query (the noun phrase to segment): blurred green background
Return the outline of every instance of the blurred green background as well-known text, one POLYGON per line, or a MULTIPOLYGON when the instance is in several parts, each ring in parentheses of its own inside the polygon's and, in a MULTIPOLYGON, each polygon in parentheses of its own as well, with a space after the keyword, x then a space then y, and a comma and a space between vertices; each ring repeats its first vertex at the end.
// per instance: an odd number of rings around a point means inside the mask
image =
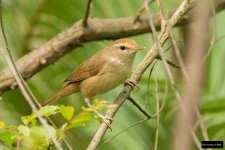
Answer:
MULTIPOLYGON (((14 58, 17 60, 22 56, 38 47, 66 28, 70 26, 77 21, 83 18, 86 7, 87 0, 68 0, 64 1, 60 0, 3 0, 3 15, 4 23, 9 42, 14 58)), ((225 37, 216 42, 211 55, 209 57, 205 77, 205 83, 199 106, 204 118, 210 140, 225 140, 225 68, 222 63, 225 63, 225 37)), ((28 83, 34 94, 41 103, 53 95, 60 89, 65 78, 81 63, 110 42, 109 40, 85 43, 82 47, 75 49, 55 63, 38 73, 28 81, 28 83)), ((152 119, 129 129, 118 136, 110 142, 102 146, 100 149, 114 150, 117 149, 142 150, 153 149, 155 140, 156 120, 152 119)), ((91 16, 99 18, 108 18, 129 17, 134 16, 136 12, 143 2, 139 0, 94 0, 91 16)), ((10 125, 17 125, 21 124, 20 117, 31 113, 30 107, 26 102, 18 89, 3 93, 0 102, 0 121, 3 121, 10 125)), ((158 150, 168 149, 168 145, 170 145, 174 130, 174 122, 178 105, 170 86, 169 87, 168 98, 164 109, 160 115, 159 139, 158 150)), ((130 125, 145 118, 145 116, 134 107, 130 102, 126 102, 117 114, 112 125, 113 131, 108 131, 103 140, 106 140, 130 125)), ((69 143, 73 146, 74 150, 81 150, 85 149, 93 136, 99 125, 97 121, 93 121, 88 123, 86 127, 77 127, 67 132, 69 143)), ((157 63, 149 83, 148 96, 148 103, 147 110, 150 114, 154 114, 156 109, 156 102, 154 79, 157 78, 159 86, 159 90, 160 102, 162 102, 166 82, 162 69, 161 64, 157 63)), ((144 74, 139 84, 140 89, 135 89, 132 94, 133 98, 144 107, 149 73, 149 68, 144 74)), ((147 47, 147 50, 138 53, 135 60, 134 67, 140 62, 151 47, 153 42, 150 33, 140 35, 131 37, 141 44, 147 47)), ((80 111, 83 104, 80 94, 74 94, 60 100, 57 104, 74 105, 77 113, 80 111)), ((225 21, 224 17, 225 12, 221 12, 217 14, 216 21, 217 30, 216 35, 216 39, 225 35, 224 27, 225 21)), ((97 98, 113 102, 123 87, 123 84, 117 88, 103 95, 97 96, 97 98)), ((163 1, 165 9, 170 10, 174 9, 180 4, 181 0, 163 1)), ((182 26, 173 30, 176 36, 176 41, 182 41, 182 26)), ((54 119, 57 125, 61 125, 65 120, 56 116, 54 119)), ((0 70, 6 67, 3 57, 0 57, 0 70)), ((150 6, 152 13, 157 11, 155 2, 150 6)), ((199 139, 202 140, 197 122, 195 126, 196 131, 199 135, 199 139)), ((174 59, 173 54, 170 50, 167 58, 174 59)), ((172 68, 175 78, 179 71, 176 69, 172 68)), ((209 32, 209 40, 212 34, 213 23, 209 32)), ((180 87, 180 78, 176 78, 177 86, 180 87)), ((164 47, 165 49, 171 45, 168 41, 164 47)))

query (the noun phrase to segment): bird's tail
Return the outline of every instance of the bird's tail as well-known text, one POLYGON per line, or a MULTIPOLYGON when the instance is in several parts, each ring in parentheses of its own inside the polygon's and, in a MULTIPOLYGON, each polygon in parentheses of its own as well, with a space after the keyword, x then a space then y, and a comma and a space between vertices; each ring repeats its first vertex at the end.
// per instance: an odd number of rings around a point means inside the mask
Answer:
POLYGON ((69 84, 67 85, 55 95, 49 99, 43 104, 41 105, 44 106, 51 104, 56 101, 62 97, 69 95, 73 93, 79 92, 78 91, 78 86, 74 84, 69 84))

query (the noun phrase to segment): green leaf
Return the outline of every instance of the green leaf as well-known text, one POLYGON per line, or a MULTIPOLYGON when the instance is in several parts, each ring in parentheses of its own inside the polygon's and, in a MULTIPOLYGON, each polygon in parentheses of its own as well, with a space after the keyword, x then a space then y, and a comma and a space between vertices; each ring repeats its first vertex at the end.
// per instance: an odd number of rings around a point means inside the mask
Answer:
POLYGON ((21 125, 20 126, 19 124, 18 129, 24 136, 29 136, 30 134, 30 130, 27 126, 21 125))
POLYGON ((12 147, 12 145, 16 140, 17 136, 14 135, 17 135, 13 133, 8 131, 5 131, 1 133, 0 136, 0 140, 4 142, 7 146, 12 147))
POLYGON ((26 136, 23 138, 22 147, 25 149, 35 149, 33 148, 40 150, 38 149, 42 150, 44 146, 45 147, 49 145, 51 141, 51 137, 56 135, 56 131, 52 126, 48 126, 48 127, 47 131, 46 128, 42 126, 34 126, 30 128, 30 136, 26 136))
POLYGON ((82 126, 86 125, 84 123, 88 121, 95 120, 101 120, 99 119, 101 118, 97 117, 90 112, 88 112, 82 111, 82 112, 75 116, 71 121, 67 128, 68 129, 69 129, 76 126, 82 126))
MULTIPOLYGON (((49 105, 51 106, 46 106, 41 108, 39 111, 39 112, 41 115, 42 116, 47 117, 54 114, 58 113, 59 107, 57 106, 49 105)), ((27 116, 22 116, 21 119, 24 124, 27 125, 31 123, 33 125, 37 124, 36 123, 36 119, 37 117, 33 112, 31 115, 27 116)))
POLYGON ((59 107, 58 106, 48 105, 49 106, 42 107, 39 111, 42 117, 43 116, 48 117, 49 116, 57 113, 59 109, 59 107))
POLYGON ((21 119, 24 124, 27 125, 31 124, 34 125, 36 124, 36 115, 32 114, 33 115, 26 116, 22 116, 21 119))
POLYGON ((66 128, 66 130, 68 130, 72 128, 80 126, 84 127, 86 124, 84 123, 76 123, 72 124, 69 124, 66 128))
POLYGON ((61 107, 60 105, 60 111, 63 117, 69 121, 73 116, 74 114, 74 107, 70 106, 66 106, 62 105, 61 107))

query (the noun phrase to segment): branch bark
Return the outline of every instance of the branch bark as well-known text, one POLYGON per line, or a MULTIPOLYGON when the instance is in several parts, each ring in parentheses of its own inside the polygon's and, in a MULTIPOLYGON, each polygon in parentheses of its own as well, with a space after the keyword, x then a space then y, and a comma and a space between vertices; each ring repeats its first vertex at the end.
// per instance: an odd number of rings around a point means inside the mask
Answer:
MULTIPOLYGON (((158 45, 163 45, 163 44, 169 36, 169 33, 170 27, 165 24, 162 27, 161 31, 157 39, 157 43, 156 41, 151 49, 140 64, 139 64, 137 68, 132 75, 132 80, 134 80, 138 82, 141 78, 141 77, 144 72, 153 61, 155 57, 159 54, 159 49, 158 45)), ((127 85, 120 94, 114 102, 114 104, 118 106, 114 108, 108 109, 106 116, 112 118, 114 117, 119 109, 125 101, 129 96, 132 90, 132 88, 128 85, 127 85)), ((183 15, 187 13, 191 8, 190 2, 186 0, 184 0, 181 4, 177 10, 174 14, 169 20, 171 27, 173 27, 183 16, 183 15)), ((101 141, 107 129, 107 125, 103 123, 102 123, 96 133, 89 145, 87 149, 88 150, 96 150, 101 141)))
MULTIPOLYGON (((69 52, 74 49, 78 47, 82 44, 86 42, 99 40, 106 39, 115 39, 135 35, 146 33, 151 31, 148 25, 149 21, 149 17, 141 17, 139 22, 133 23, 134 18, 130 17, 131 18, 107 19, 88 19, 89 26, 86 28, 82 26, 82 20, 75 23, 75 24, 61 32, 39 48, 32 51, 26 55, 20 58, 16 63, 16 65, 23 78, 27 80, 40 71, 49 65, 55 62, 69 52)), ((10 89, 14 89, 17 85, 17 84, 12 74, 8 68, 0 71, 0 94, 10 89)), ((225 0, 215 0, 215 5, 217 13, 225 8, 225 0)), ((184 16, 176 25, 177 26, 187 24, 189 17, 190 19, 191 12, 184 16)), ((155 27, 160 31, 160 19, 159 15, 154 15, 153 20, 155 27)), ((168 18, 173 15, 175 11, 171 11, 167 13, 168 18)))

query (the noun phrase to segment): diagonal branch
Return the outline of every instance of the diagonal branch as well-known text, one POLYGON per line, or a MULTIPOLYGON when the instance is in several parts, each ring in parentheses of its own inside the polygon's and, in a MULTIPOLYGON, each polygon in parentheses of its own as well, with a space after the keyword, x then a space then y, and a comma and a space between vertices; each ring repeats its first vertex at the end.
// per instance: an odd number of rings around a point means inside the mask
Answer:
MULTIPOLYGON (((138 81, 140 80, 142 75, 148 67, 153 61, 155 57, 159 54, 158 44, 163 45, 163 44, 169 36, 169 30, 168 26, 164 26, 161 31, 158 37, 158 42, 154 44, 150 51, 148 53, 143 60, 138 66, 137 68, 132 75, 132 80, 138 81)), ((125 101, 129 96, 132 90, 132 88, 131 87, 127 85, 120 94, 114 102, 118 107, 108 109, 106 116, 112 118, 114 117, 119 109, 125 101)), ((190 4, 186 1, 184 0, 181 4, 180 6, 174 14, 170 19, 171 26, 174 26, 183 16, 185 14, 191 9, 190 4)), ((97 148, 101 141, 107 129, 107 125, 103 123, 102 123, 96 133, 89 145, 87 149, 88 150, 94 150, 97 148)))
MULTIPOLYGON (((26 55, 20 58, 16 63, 17 67, 23 78, 27 80, 40 71, 49 65, 52 64, 75 48, 79 47, 82 44, 86 42, 99 40, 106 39, 115 39, 135 35, 146 33, 151 31, 148 25, 149 21, 149 17, 141 17, 139 22, 133 23, 134 18, 130 17, 131 18, 107 19, 89 19, 88 24, 89 22, 89 28, 84 28, 82 25, 82 21, 77 22, 69 28, 66 29, 54 37, 49 41, 43 45, 39 48, 32 51, 26 55)), ((10 89, 14 89, 17 85, 17 84, 12 74, 8 68, 7 69, 0 71, 0 94, 10 89)), ((225 0, 215 0, 215 4, 216 12, 222 11, 225 7, 225 0)), ((187 24, 188 20, 190 17, 192 11, 181 18, 176 26, 187 24)), ((157 30, 160 30, 160 19, 158 15, 153 15, 153 21, 155 26, 157 30)), ((175 11, 171 11, 166 14, 169 18, 175 11)))
MULTIPOLYGON (((38 111, 38 107, 35 105, 38 105, 39 107, 37 100, 34 96, 29 88, 26 84, 24 80, 18 71, 18 70, 15 64, 10 50, 4 28, 2 14, 2 0, 0 0, 0 23, 1 31, 3 38, 4 43, 3 48, 0 48, 0 53, 2 54, 6 61, 10 69, 10 70, 15 78, 15 79, 18 84, 21 91, 21 92, 32 109, 33 112, 37 117, 40 122, 44 127, 46 130, 47 131, 49 130, 49 126, 46 121, 41 115, 38 111)), ((54 136, 51 136, 52 141, 54 144, 56 149, 58 150, 62 150, 62 148, 60 144, 56 139, 54 136)), ((22 142, 18 142, 17 145, 18 150, 19 148, 19 144, 22 142)))

